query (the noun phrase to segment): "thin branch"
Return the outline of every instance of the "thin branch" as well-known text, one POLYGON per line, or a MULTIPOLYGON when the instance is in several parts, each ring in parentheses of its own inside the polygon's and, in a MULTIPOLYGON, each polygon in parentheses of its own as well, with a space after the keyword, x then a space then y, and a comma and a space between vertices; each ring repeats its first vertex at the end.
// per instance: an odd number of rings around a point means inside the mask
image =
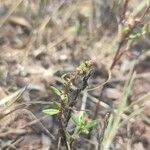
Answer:
MULTIPOLYGON (((83 77, 83 81, 82 86, 75 91, 75 95, 73 99, 71 101, 68 107, 71 108, 76 104, 77 100, 77 99, 80 94, 88 85, 88 80, 90 77, 92 73, 91 69, 88 74, 83 77)), ((67 127, 69 121, 71 117, 71 110, 69 110, 66 117, 66 121, 65 126, 67 127)))
POLYGON ((63 117, 63 106, 61 106, 60 113, 58 115, 58 119, 59 131, 61 135, 61 139, 62 137, 64 144, 65 142, 65 146, 67 150, 70 150, 70 148, 67 141, 66 133, 63 123, 62 119, 63 117))
POLYGON ((121 18, 124 19, 125 17, 126 12, 127 10, 128 4, 130 0, 124 0, 125 2, 124 3, 123 10, 121 18))
POLYGON ((118 58, 120 59, 120 57, 118 57, 120 55, 121 48, 125 42, 127 37, 128 37, 130 33, 132 33, 133 30, 141 23, 142 23, 145 17, 150 11, 150 4, 146 9, 143 14, 138 20, 137 22, 136 18, 132 26, 131 25, 129 29, 127 33, 126 31, 126 33, 121 35, 120 40, 118 44, 118 46, 117 50, 113 59, 113 61, 110 67, 110 70, 112 70, 118 61, 118 58))

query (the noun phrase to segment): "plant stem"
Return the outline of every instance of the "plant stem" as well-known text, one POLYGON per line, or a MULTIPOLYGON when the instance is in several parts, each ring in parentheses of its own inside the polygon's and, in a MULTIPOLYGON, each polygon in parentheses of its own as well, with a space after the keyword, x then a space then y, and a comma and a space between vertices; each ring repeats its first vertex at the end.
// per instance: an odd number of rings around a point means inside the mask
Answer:
POLYGON ((65 131, 62 119, 63 117, 63 105, 62 103, 60 111, 58 115, 58 119, 59 129, 61 136, 61 137, 63 140, 65 144, 66 149, 69 150, 70 150, 70 147, 67 140, 65 131))

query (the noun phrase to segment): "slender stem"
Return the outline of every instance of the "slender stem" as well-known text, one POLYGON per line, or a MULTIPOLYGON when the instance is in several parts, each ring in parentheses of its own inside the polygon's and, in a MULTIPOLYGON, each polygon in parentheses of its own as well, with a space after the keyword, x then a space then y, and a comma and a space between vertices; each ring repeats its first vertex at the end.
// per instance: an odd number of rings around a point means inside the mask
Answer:
POLYGON ((68 144, 65 131, 62 119, 63 117, 63 105, 61 105, 61 107, 60 111, 58 115, 58 119, 59 129, 61 136, 65 144, 66 149, 69 150, 70 150, 70 148, 68 144))
POLYGON ((125 1, 124 4, 122 15, 122 17, 121 15, 122 19, 125 19, 125 15, 127 10, 128 4, 130 0, 123 0, 125 1))
MULTIPOLYGON (((137 22, 135 19, 134 23, 126 33, 121 35, 120 40, 118 44, 118 46, 117 50, 113 59, 113 61, 111 65, 110 70, 112 70, 116 64, 118 60, 118 58, 120 59, 119 55, 122 56, 120 54, 121 48, 125 42, 127 37, 128 37, 131 32, 141 23, 142 23, 145 17, 150 11, 150 4, 146 9, 143 14, 139 19, 137 22)), ((126 3, 128 3, 128 0, 126 0, 126 3)), ((126 5, 125 7, 127 7, 126 5)))
MULTIPOLYGON (((75 95, 73 99, 71 101, 69 105, 69 108, 71 108, 76 104, 77 100, 77 99, 80 94, 88 85, 88 80, 90 77, 92 73, 91 69, 88 74, 83 77, 83 82, 82 86, 75 91, 75 95)), ((69 121, 71 117, 71 109, 69 109, 68 113, 67 113, 65 126, 67 127, 69 121)))

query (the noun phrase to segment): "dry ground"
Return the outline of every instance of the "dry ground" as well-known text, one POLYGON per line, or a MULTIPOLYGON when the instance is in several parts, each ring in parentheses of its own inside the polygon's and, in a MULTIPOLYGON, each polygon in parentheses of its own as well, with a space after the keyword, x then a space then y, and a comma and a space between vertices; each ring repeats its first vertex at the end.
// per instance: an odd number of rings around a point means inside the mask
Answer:
MULTIPOLYGON (((54 97, 50 91, 50 85, 60 86, 58 79, 63 73, 67 73, 74 70, 82 61, 91 59, 95 61, 94 72, 89 81, 89 88, 95 87, 102 84, 108 78, 108 70, 113 60, 117 46, 118 35, 117 37, 118 28, 115 13, 116 9, 112 7, 112 1, 108 1, 108 5, 106 1, 74 0, 10 0, 0 0, 0 90, 0 100, 22 88, 28 86, 21 96, 20 100, 7 109, 5 113, 7 116, 0 120, 0 149, 5 149, 9 150, 13 149, 28 150, 41 150, 56 149, 54 139, 57 135, 58 129, 56 117, 45 116, 42 112, 43 108, 48 108, 54 97)), ((102 86, 96 89, 88 92, 89 95, 86 106, 91 117, 95 117, 94 113, 99 101, 106 103, 106 105, 100 106, 98 111, 97 116, 101 121, 99 132, 101 132, 105 115, 108 110, 107 106, 116 107, 122 94, 125 81, 127 80, 130 67, 133 61, 136 61, 135 65, 136 77, 132 90, 128 98, 128 105, 150 91, 150 37, 142 37, 132 43, 133 44, 121 58, 115 67, 113 68, 111 78, 102 92, 102 86)), ((134 150, 150 150, 150 95, 144 105, 144 111, 134 118, 134 122, 129 122, 119 130, 112 145, 112 149, 117 150, 131 149, 134 150)), ((96 129, 92 131, 90 136, 83 135, 76 143, 74 149, 96 149, 97 139, 96 129)), ((129 7, 129 12, 133 12, 135 16, 140 14, 144 8, 146 1, 139 1, 131 0, 129 7)), ((0 105, 1 112, 3 112, 3 106, 0 105)), ((147 16, 146 21, 148 21, 150 16, 147 16)), ((77 107, 80 108, 80 101, 77 107)))

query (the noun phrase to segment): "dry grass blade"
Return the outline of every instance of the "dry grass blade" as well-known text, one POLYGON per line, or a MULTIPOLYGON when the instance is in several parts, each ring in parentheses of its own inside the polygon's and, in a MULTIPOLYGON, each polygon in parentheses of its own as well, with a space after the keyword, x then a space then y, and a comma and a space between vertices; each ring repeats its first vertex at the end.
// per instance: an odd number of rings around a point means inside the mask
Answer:
POLYGON ((149 99, 147 98, 150 98, 150 92, 142 96, 138 99, 132 103, 127 107, 126 107, 125 111, 128 111, 129 110, 136 105, 140 105, 139 106, 145 102, 145 101, 149 99))
POLYGON ((135 18, 139 13, 140 11, 144 9, 144 6, 145 8, 148 4, 148 1, 141 1, 141 2, 138 6, 133 12, 132 14, 135 18))
POLYGON ((29 30, 33 29, 32 28, 32 25, 27 21, 28 20, 24 18, 19 16, 11 16, 8 20, 9 22, 14 24, 17 25, 24 27, 29 30))
POLYGON ((122 117, 122 115, 125 109, 128 96, 131 90, 131 88, 133 84, 135 73, 132 73, 133 67, 132 68, 129 75, 129 80, 126 82, 122 98, 119 105, 117 111, 117 115, 116 113, 112 119, 112 115, 110 118, 109 123, 108 121, 108 126, 106 130, 102 144, 102 145, 104 149, 104 150, 108 150, 117 132, 118 128, 119 125, 122 117))
POLYGON ((10 135, 21 135, 26 133, 26 130, 22 129, 10 129, 9 131, 1 132, 0 134, 0 138, 3 138, 10 135))
POLYGON ((49 131, 41 122, 42 119, 47 118, 47 116, 45 116, 39 119, 34 115, 31 111, 24 109, 24 113, 28 115, 32 121, 27 124, 22 126, 20 129, 23 129, 29 126, 31 126, 35 124, 40 128, 42 129, 44 133, 54 140, 55 140, 55 136, 54 138, 53 133, 52 135, 49 131))
POLYGON ((84 112, 85 108, 86 109, 87 95, 87 90, 84 90, 83 93, 82 103, 81 106, 81 110, 84 110, 80 112, 81 117, 82 116, 84 112))
POLYGON ((8 13, 3 19, 0 24, 0 28, 1 28, 10 16, 16 9, 23 1, 24 0, 19 0, 16 2, 14 1, 13 5, 8 13))
POLYGON ((0 106, 4 112, 5 108, 6 109, 18 100, 23 93, 26 89, 26 87, 23 88, 19 90, 14 93, 13 93, 10 95, 9 95, 6 97, 0 100, 0 106))
POLYGON ((140 108, 136 110, 132 112, 134 113, 132 113, 125 119, 119 124, 118 128, 119 128, 127 123, 129 120, 138 115, 145 110, 144 109, 143 107, 140 108))

